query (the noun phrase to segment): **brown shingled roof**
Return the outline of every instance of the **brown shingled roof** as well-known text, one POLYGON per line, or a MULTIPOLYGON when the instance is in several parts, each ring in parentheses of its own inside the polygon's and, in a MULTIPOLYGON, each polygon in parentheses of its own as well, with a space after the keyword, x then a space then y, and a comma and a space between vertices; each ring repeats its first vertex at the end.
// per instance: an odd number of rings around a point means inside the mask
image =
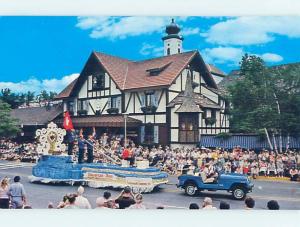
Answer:
POLYGON ((20 125, 44 125, 52 121, 61 114, 62 114, 63 110, 62 106, 63 105, 60 104, 49 107, 29 107, 25 108, 13 109, 11 112, 11 117, 16 119, 18 120, 20 125))
POLYGON ((180 73, 189 62, 196 53, 196 51, 193 51, 185 53, 161 57, 142 61, 138 61, 134 62, 128 60, 97 52, 94 52, 97 57, 103 66, 107 71, 121 90, 138 89, 136 88, 151 87, 169 85, 173 82, 174 78, 180 73), (169 64, 169 66, 164 69, 158 76, 149 76, 149 72, 147 70, 155 68, 161 68, 169 64))
POLYGON ((73 90, 74 86, 76 83, 78 78, 75 79, 62 91, 56 96, 55 97, 54 99, 62 99, 67 98, 69 97, 72 90, 73 90))
MULTIPOLYGON (((206 80, 210 86, 217 88, 213 78, 210 73, 210 71, 204 63, 202 67, 203 60, 198 51, 191 51, 182 53, 139 61, 133 61, 98 52, 93 52, 91 56, 95 56, 99 62, 107 72, 120 90, 125 90, 140 89, 152 87, 170 86, 185 67, 193 61, 200 61, 201 66, 199 70, 202 70, 206 80), (151 70, 157 69, 161 70, 158 75, 152 76, 149 75, 151 70)), ((82 81, 80 79, 73 82, 57 96, 57 99, 61 99, 69 97, 71 95, 71 91, 75 89, 75 87, 79 88, 82 81)), ((82 74, 78 77, 84 76, 82 74)))
POLYGON ((210 64, 206 64, 206 65, 211 73, 214 74, 222 76, 226 76, 226 74, 221 70, 214 65, 210 64))

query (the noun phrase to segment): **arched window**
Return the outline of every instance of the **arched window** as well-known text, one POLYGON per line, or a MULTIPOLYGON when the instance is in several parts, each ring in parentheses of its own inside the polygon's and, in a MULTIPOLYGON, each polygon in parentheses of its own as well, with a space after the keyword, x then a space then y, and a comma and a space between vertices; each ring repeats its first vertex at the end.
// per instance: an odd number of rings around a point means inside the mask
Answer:
POLYGON ((170 48, 167 48, 167 55, 170 55, 170 48))

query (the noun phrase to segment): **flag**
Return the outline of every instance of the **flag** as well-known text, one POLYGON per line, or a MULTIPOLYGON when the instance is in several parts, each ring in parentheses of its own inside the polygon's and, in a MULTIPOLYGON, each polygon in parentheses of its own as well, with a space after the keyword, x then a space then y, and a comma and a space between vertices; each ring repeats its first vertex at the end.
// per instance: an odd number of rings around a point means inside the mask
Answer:
POLYGON ((71 119, 70 115, 68 111, 66 111, 64 115, 64 119, 63 126, 66 130, 70 130, 74 129, 71 119))

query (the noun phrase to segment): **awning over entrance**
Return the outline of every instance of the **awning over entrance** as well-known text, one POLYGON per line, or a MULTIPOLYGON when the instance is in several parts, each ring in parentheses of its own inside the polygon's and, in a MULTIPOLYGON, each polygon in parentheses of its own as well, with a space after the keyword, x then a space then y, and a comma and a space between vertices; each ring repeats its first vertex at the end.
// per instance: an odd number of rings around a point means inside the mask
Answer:
MULTIPOLYGON (((75 128, 82 127, 124 127, 125 120, 123 115, 104 115, 100 116, 87 116, 75 117, 71 117, 71 119, 75 128)), ((138 120, 130 117, 127 117, 127 127, 138 127, 141 123, 142 122, 138 120)), ((54 121, 58 124, 63 124, 63 118, 61 118, 54 121)))

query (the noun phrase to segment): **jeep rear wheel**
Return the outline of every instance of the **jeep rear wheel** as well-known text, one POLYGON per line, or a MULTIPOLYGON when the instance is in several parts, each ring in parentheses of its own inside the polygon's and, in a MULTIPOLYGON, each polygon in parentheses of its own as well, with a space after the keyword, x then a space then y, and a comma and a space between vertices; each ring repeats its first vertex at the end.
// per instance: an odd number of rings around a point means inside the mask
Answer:
POLYGON ((192 196, 196 195, 197 191, 197 187, 196 185, 192 183, 188 183, 185 187, 185 193, 190 196, 192 196))
POLYGON ((240 200, 244 199, 246 195, 245 189, 241 187, 235 187, 232 191, 232 195, 235 199, 240 200))

